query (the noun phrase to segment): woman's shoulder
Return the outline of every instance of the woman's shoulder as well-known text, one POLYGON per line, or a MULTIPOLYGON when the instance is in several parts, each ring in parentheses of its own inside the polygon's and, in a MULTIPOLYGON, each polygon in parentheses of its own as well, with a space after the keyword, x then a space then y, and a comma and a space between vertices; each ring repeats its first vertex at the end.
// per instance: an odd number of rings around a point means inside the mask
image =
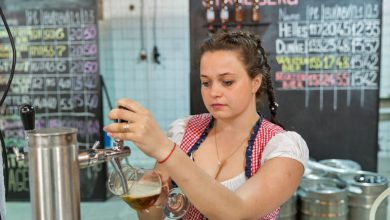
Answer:
POLYGON ((189 115, 182 117, 181 117, 175 120, 169 125, 167 133, 168 138, 169 138, 173 141, 178 144, 181 143, 182 140, 187 126, 190 121, 206 121, 210 119, 211 119, 211 115, 208 113, 205 113, 201 114, 189 115))
POLYGON ((309 150, 306 142, 300 134, 294 131, 284 131, 280 132, 271 138, 271 139, 267 144, 265 149, 263 153, 262 162, 264 162, 275 157, 286 157, 294 159, 302 163, 306 167, 307 162, 309 158, 309 150))
POLYGON ((261 129, 265 130, 267 133, 271 133, 272 135, 272 136, 285 131, 281 126, 271 122, 271 121, 268 120, 264 118, 262 121, 261 129))

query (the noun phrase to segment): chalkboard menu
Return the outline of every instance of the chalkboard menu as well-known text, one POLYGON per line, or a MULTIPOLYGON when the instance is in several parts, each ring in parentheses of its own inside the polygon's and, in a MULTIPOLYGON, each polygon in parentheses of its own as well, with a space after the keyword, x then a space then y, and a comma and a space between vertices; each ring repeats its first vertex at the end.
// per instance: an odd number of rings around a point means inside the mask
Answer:
MULTIPOLYGON (((260 23, 247 22, 242 25, 242 29, 250 30, 260 35, 271 62, 273 77, 277 98, 279 104, 278 117, 287 130, 294 130, 300 133, 308 143, 311 157, 318 160, 329 158, 351 159, 357 162, 366 170, 376 170, 377 162, 378 97, 381 37, 381 16, 382 5, 380 0, 329 0, 325 1, 309 0, 261 0, 259 1, 241 1, 243 5, 245 16, 249 17, 254 3, 260 5, 261 17, 260 23)), ((197 113, 206 111, 203 105, 199 91, 199 71, 198 62, 200 42, 208 36, 206 21, 205 7, 208 1, 190 1, 191 21, 191 50, 192 62, 191 83, 194 92, 191 95, 191 113, 197 113)), ((231 16, 233 16, 235 1, 228 1, 231 16)), ((236 28, 234 22, 229 22, 228 28, 236 28)), ((222 1, 215 1, 216 7, 220 7, 222 1)))
MULTIPOLYGON (((21 105, 25 103, 30 104, 36 108, 36 129, 51 127, 70 127, 78 129, 78 141, 81 150, 91 146, 98 140, 102 141, 102 108, 98 56, 98 34, 95 1, 88 0, 79 2, 31 1, 13 1, 2 6, 14 38, 17 51, 17 61, 14 79, 6 100, 1 109, 0 127, 4 133, 6 146, 9 148, 14 146, 19 147, 25 146, 24 131, 18 112, 21 105)), ((29 199, 28 163, 16 160, 10 150, 7 159, 9 164, 8 177, 8 200, 25 200, 29 199)), ((106 198, 105 182, 106 176, 106 165, 100 165, 94 167, 81 170, 81 199, 86 200, 101 200, 106 198)), ((12 52, 5 28, 0 29, 0 85, 3 90, 10 76, 12 52)))

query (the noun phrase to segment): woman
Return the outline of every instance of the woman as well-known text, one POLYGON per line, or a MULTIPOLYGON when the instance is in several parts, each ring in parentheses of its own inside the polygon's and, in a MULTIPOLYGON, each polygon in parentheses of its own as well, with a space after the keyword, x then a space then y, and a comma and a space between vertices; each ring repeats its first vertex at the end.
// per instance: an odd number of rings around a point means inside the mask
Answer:
MULTIPOLYGON (((108 114, 110 119, 122 119, 130 122, 110 125, 104 128, 112 138, 131 140, 145 153, 158 161, 156 168, 167 182, 173 180, 187 196, 192 204, 184 219, 276 219, 280 205, 287 201, 296 189, 304 172, 304 167, 308 157, 308 150, 305 142, 297 133, 285 131, 277 123, 275 118, 277 106, 272 85, 270 68, 259 38, 251 33, 239 31, 217 33, 204 42, 201 48, 200 75, 202 99, 209 113, 191 116, 176 121, 171 125, 167 138, 148 111, 135 101, 128 99, 120 99, 117 106, 123 106, 129 110, 115 109, 108 114), (270 122, 257 112, 256 101, 267 95, 271 114, 270 122)), ((151 215, 162 216, 160 210, 142 214, 144 219, 152 219, 151 215)))

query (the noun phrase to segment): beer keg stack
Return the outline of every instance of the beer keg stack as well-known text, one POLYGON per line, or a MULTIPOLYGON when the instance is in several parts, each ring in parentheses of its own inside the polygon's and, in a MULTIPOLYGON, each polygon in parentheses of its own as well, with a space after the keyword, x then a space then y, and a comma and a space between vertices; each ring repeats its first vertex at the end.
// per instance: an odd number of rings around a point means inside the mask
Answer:
MULTIPOLYGON (((309 161, 307 168, 296 193, 285 203, 281 207, 280 214, 278 219, 283 220, 368 220, 370 215, 370 211, 373 204, 380 194, 388 188, 388 182, 387 178, 376 173, 366 171, 362 171, 360 165, 354 161, 341 159, 329 159, 318 161, 309 161)), ((375 220, 386 220, 387 214, 387 200, 383 200, 376 211, 375 220)))

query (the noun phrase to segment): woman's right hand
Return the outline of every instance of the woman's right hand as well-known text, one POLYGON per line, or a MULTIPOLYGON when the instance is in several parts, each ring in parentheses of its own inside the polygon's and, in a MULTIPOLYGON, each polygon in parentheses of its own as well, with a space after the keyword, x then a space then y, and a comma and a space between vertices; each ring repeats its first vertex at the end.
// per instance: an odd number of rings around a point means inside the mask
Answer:
POLYGON ((172 148, 173 143, 167 138, 164 131, 160 127, 150 112, 136 101, 129 99, 121 99, 117 101, 117 106, 126 108, 127 109, 117 108, 111 110, 108 115, 109 119, 113 120, 120 119, 128 123, 113 123, 104 127, 104 129, 112 139, 130 140, 141 150, 146 154, 158 160, 159 161, 165 158, 166 156, 172 148))

